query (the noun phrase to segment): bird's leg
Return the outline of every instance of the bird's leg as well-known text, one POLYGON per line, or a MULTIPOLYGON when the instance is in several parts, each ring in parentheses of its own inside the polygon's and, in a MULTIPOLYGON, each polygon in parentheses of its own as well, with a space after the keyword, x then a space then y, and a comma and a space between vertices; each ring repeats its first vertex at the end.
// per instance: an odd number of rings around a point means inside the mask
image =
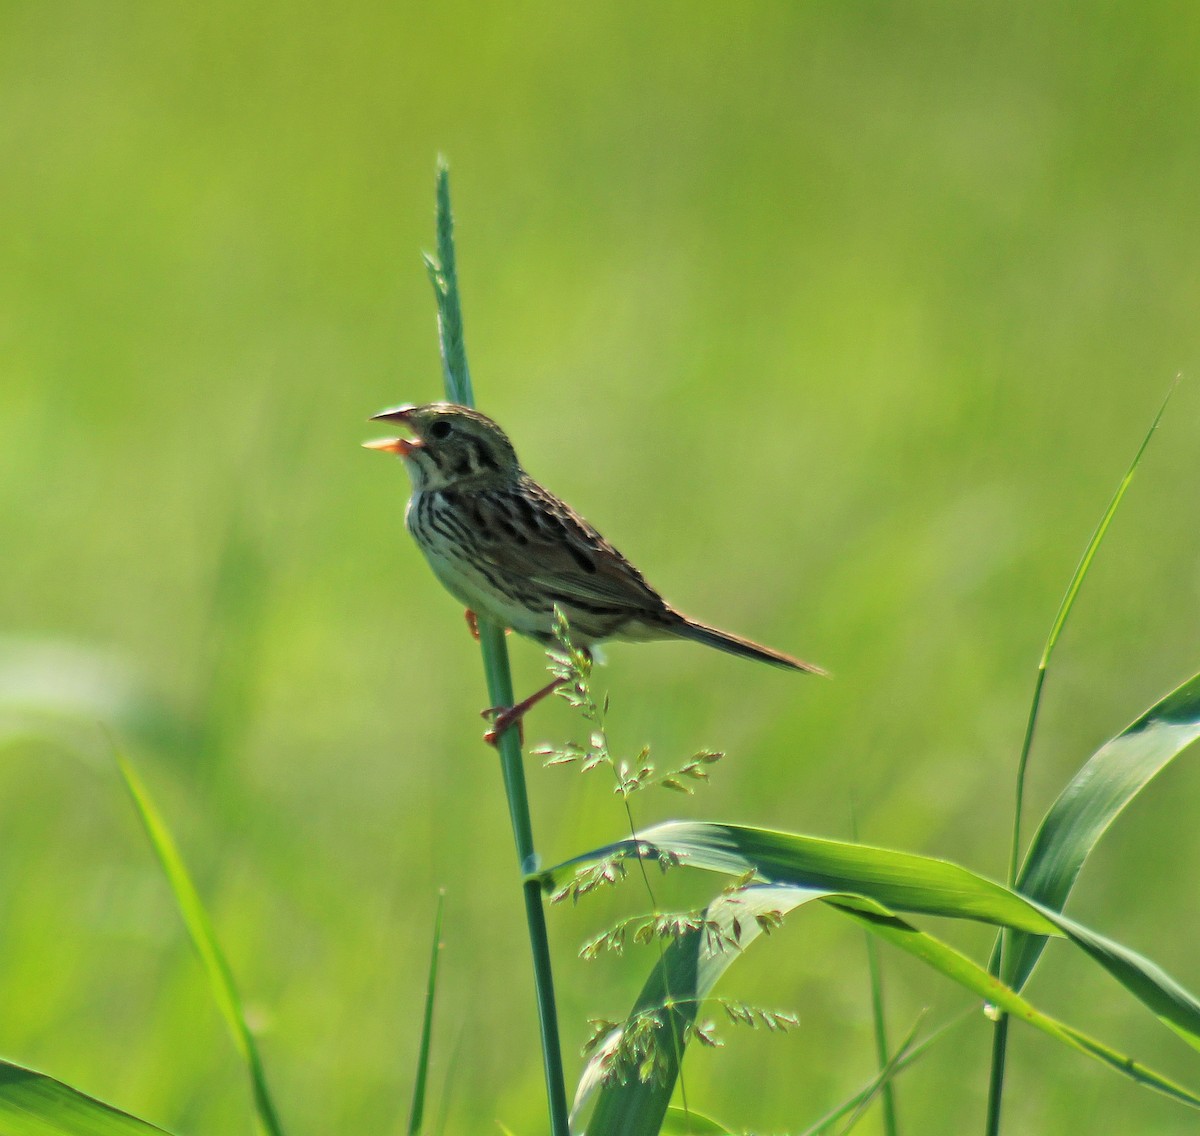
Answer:
MULTIPOLYGON (((476 642, 480 642, 479 624, 477 614, 470 608, 464 610, 464 616, 470 633, 476 642)), ((504 633, 506 636, 512 633, 510 628, 505 628, 504 633)))
POLYGON ((492 726, 484 733, 484 741, 494 746, 506 730, 515 724, 520 732, 519 736, 523 744, 522 720, 526 713, 561 686, 566 680, 557 678, 515 705, 508 707, 493 707, 483 711, 481 716, 490 721, 492 726))

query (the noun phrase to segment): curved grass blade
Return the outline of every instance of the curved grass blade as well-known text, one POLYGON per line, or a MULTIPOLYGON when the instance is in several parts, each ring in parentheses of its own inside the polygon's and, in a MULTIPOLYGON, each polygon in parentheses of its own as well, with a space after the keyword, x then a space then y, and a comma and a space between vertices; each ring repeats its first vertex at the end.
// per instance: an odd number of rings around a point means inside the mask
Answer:
POLYGON ((6 1136, 160 1136, 169 1135, 166 1130, 100 1101, 48 1076, 12 1063, 0 1061, 0 1131, 6 1136))
MULTIPOLYGON (((1105 534, 1119 507, 1180 380, 1178 375, 1167 393, 1152 423, 1089 542, 1061 601, 1038 664, 1036 679, 1017 767, 1012 832, 1006 881, 1011 888, 1016 886, 1021 843, 1026 773, 1040 709, 1041 698, 1051 655, 1105 534)), ((998 1135, 1007 1043, 1007 1022, 1003 1016, 995 1021, 986 1129, 989 1136, 998 1135)), ((1010 946, 1011 935, 1007 931, 998 936, 988 967, 994 973, 1013 973, 1010 946)))
POLYGON ((741 878, 751 872, 762 880, 861 896, 888 909, 980 921, 1040 935, 1067 938, 1101 966, 1186 1042, 1200 1050, 1200 1001, 1149 960, 1051 910, 955 864, 918 855, 755 828, 706 822, 668 822, 549 870, 544 878, 559 882, 583 862, 613 863, 624 857, 641 856, 661 863, 672 862, 741 878))
POLYGON ((577 1113, 593 1094, 597 1104, 586 1129, 588 1136, 652 1136, 659 1131, 678 1073, 678 1056, 684 1052, 698 1009, 724 971, 758 935, 801 905, 818 899, 862 924, 867 930, 917 958, 988 1003, 1129 1078, 1189 1106, 1200 1109, 1199 1094, 1043 1012, 964 955, 928 933, 920 931, 881 904, 861 895, 790 884, 757 884, 713 901, 705 915, 721 929, 715 937, 697 930, 686 933, 669 946, 645 984, 626 1023, 608 1036, 585 1070, 577 1097, 577 1113), (710 942, 736 942, 729 950, 712 950, 710 942), (628 1043, 628 1037, 638 1037, 639 1045, 628 1043), (673 992, 673 1001, 667 1002, 666 990, 673 992))
POLYGON ((131 765, 118 753, 118 764, 139 816, 170 886, 186 928, 208 976, 211 991, 225 1021, 250 1079, 257 1117, 262 1130, 272 1136, 283 1136, 283 1130, 266 1084, 265 1075, 257 1046, 247 1024, 230 968, 217 942, 211 923, 172 836, 142 782, 131 765))
MULTIPOLYGON (((1200 675, 1195 676, 1149 709, 1146 713, 1097 751, 1072 779, 1043 818, 1017 880, 1017 891, 1055 911, 1061 911, 1088 856, 1115 819, 1161 770, 1200 737, 1200 675)), ((1032 972, 1047 941, 1043 937, 1015 933, 1005 954, 1004 976, 1009 985, 1021 990, 1032 972)))
POLYGON ((585 865, 640 855, 647 859, 676 858, 681 864, 736 877, 752 872, 766 881, 868 895, 894 910, 969 919, 1023 929, 1037 934, 1056 935, 1055 925, 1021 896, 952 862, 905 852, 754 827, 705 822, 667 822, 639 832, 636 842, 628 838, 583 854, 545 871, 541 876, 547 887, 561 887, 585 865))
POLYGON ((1085 1034, 1039 1011, 1019 994, 1007 987, 982 967, 928 933, 920 931, 882 906, 860 897, 830 897, 829 902, 882 938, 918 958, 982 998, 987 1003, 1106 1065, 1134 1081, 1199 1110, 1200 1095, 1085 1034))
POLYGON ((826 891, 811 888, 759 885, 732 895, 720 895, 705 911, 706 929, 690 930, 671 942, 650 974, 624 1025, 608 1035, 583 1072, 572 1112, 577 1119, 594 1096, 596 1104, 585 1130, 588 1136, 655 1136, 661 1129, 679 1072, 679 1060, 689 1040, 699 1007, 724 972, 749 944, 777 919, 808 901, 824 898, 826 891))
POLYGON ((440 955, 442 946, 441 936, 445 898, 445 892, 443 888, 439 893, 428 976, 423 1020, 413 1098, 408 1130, 409 1136, 418 1136, 422 1127, 431 1047, 433 1015, 440 955))

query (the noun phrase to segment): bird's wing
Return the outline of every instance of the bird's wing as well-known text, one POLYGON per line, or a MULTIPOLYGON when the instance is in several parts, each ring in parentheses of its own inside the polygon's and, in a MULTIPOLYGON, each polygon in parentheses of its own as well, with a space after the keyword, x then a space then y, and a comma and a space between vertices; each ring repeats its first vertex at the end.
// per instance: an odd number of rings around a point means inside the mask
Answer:
POLYGON ((587 522, 556 497, 529 480, 512 491, 479 494, 480 530, 487 538, 480 552, 503 574, 531 582, 552 598, 603 609, 614 614, 653 616, 667 609, 663 599, 628 561, 587 522))

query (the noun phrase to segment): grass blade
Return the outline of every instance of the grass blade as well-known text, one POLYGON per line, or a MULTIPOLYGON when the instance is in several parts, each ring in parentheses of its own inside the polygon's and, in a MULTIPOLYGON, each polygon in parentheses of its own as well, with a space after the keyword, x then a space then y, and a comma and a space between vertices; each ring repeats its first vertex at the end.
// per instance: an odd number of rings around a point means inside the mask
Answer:
POLYGON ((1031 1003, 999 981, 985 969, 928 933, 920 931, 879 905, 856 898, 841 902, 830 896, 832 904, 882 938, 918 958, 1003 1012, 1023 1021, 1073 1049, 1097 1060, 1137 1083, 1200 1110, 1200 1095, 1108 1046, 1036 1009, 1031 1003))
POLYGON ((167 879, 186 928, 208 976, 210 989, 224 1019, 250 1079, 256 1113, 261 1130, 271 1136, 282 1136, 283 1130, 269 1093, 259 1052, 247 1024, 230 968, 218 944, 210 921, 173 838, 144 785, 129 762, 119 754, 117 759, 120 770, 152 846, 167 879))
MULTIPOLYGON (((1061 911, 1088 856, 1118 815, 1161 770, 1200 737, 1200 675, 1195 676, 1149 709, 1146 713, 1097 751, 1064 789, 1045 816, 1033 840, 1016 886, 1024 895, 1055 911, 1061 911)), ((1021 990, 1044 948, 1045 938, 1019 934, 1012 936, 1005 959, 1004 976, 1009 985, 1021 990)))
MULTIPOLYGON (((880 1067, 879 1091, 881 1095, 882 1127, 886 1136, 897 1136, 898 1132, 895 1099, 891 1076, 887 1075, 896 1055, 889 1057, 889 1048, 887 1035, 882 978, 875 937, 867 936, 866 947, 872 1010, 873 1031, 876 1047, 876 1054, 880 1067)), ((902 1052, 911 1039, 911 1034, 909 1040, 897 1053, 902 1052)))
POLYGON ((408 1130, 409 1136, 418 1136, 422 1128, 431 1045, 433 1016, 440 955, 442 946, 441 937, 445 897, 445 892, 443 888, 439 893, 429 968, 417 1070, 408 1130))
POLYGON ((48 1076, 11 1063, 0 1061, 0 1131, 6 1136, 165 1136, 166 1130, 100 1101, 48 1076))
POLYGON ((675 857, 683 865, 739 878, 750 872, 768 881, 867 895, 893 910, 970 919, 1021 928, 1039 934, 1056 935, 1056 926, 1023 897, 954 863, 917 854, 742 825, 673 821, 640 831, 636 841, 625 839, 588 852, 547 870, 541 877, 549 887, 568 886, 576 872, 592 864, 640 855, 644 858, 675 857))
MULTIPOLYGON (((890 1046, 888 1040, 882 973, 879 960, 877 942, 873 936, 866 934, 865 938, 874 1038, 881 1079, 879 1085, 881 1095, 882 1126, 886 1136, 898 1136, 895 1096, 891 1078, 883 1075, 896 1056, 889 1057, 890 1046)), ((856 814, 852 808, 851 817, 851 836, 856 843, 859 839, 856 814)))
POLYGON ((655 1136, 660 1131, 679 1073, 679 1064, 700 1007, 724 972, 764 930, 759 918, 786 914, 808 901, 823 898, 827 893, 819 889, 767 885, 748 888, 734 896, 720 896, 707 907, 704 919, 719 932, 714 936, 692 929, 669 944, 650 974, 623 1027, 610 1034, 586 1066, 577 1091, 573 1112, 576 1122, 593 1098, 596 1104, 585 1130, 588 1136, 655 1136), (645 1040, 641 1068, 629 1068, 623 1057, 635 1032, 645 1040), (731 941, 736 937, 738 945, 726 950, 708 950, 710 941, 731 941))
POLYGON ((1050 909, 950 862, 913 854, 750 827, 702 822, 670 822, 642 831, 636 839, 617 842, 549 870, 543 878, 567 895, 580 864, 610 865, 637 856, 661 863, 678 863, 741 879, 751 872, 760 880, 861 897, 889 911, 903 911, 985 922, 1038 935, 1065 938, 1098 963, 1165 1024, 1191 1045, 1200 1050, 1200 1001, 1149 960, 1050 909))
POLYGON ((1091 538, 1064 595, 1047 639, 1039 666, 1045 669, 1088 571, 1111 522, 1115 515, 1170 401, 1180 381, 1177 377, 1168 391, 1124 476, 1091 538))
POLYGON ((658 1132, 678 1075, 678 1055, 683 1053, 699 1008, 723 973, 763 929, 806 903, 820 899, 882 939, 914 956, 991 1005, 1136 1082, 1200 1110, 1200 1094, 1045 1013, 966 956, 930 934, 917 929, 882 904, 862 895, 796 884, 770 883, 754 885, 717 899, 708 907, 705 917, 738 942, 735 948, 714 951, 706 947, 711 938, 700 931, 690 931, 671 943, 646 982, 624 1026, 609 1035, 586 1067, 577 1096, 576 1113, 593 1097, 596 1105, 586 1129, 588 1136, 653 1136, 658 1132), (641 1043, 638 1049, 625 1039, 634 1037, 641 1043))
MULTIPOLYGON (((1051 627, 1038 666, 1034 689, 1017 767, 1013 822, 1007 879, 1010 888, 1016 885, 1018 864, 1020 856, 1024 792, 1028 762, 1040 709, 1041 698, 1050 658, 1091 564, 1179 382, 1178 376, 1168 392, 1083 554, 1064 595, 1051 627)), ((998 1136, 1007 1047, 1007 1022, 1002 1014, 994 1024, 992 1060, 985 1131, 990 1136, 998 1136)), ((999 936, 989 964, 992 973, 1013 973, 1012 961, 1008 959, 1010 935, 1006 932, 999 936)), ((1038 956, 1029 956, 1030 949, 1027 943, 1022 950, 1030 969, 1038 956)))
POLYGON ((1017 770, 1013 833, 1011 842, 1008 881, 1011 887, 1015 880, 1020 852, 1024 786, 1028 761, 1040 706, 1041 695, 1050 658, 1091 565, 1156 430, 1179 381, 1178 377, 1170 388, 1083 553, 1061 601, 1039 660, 1036 682, 1017 770))
MULTIPOLYGON (((568 1114, 548 934, 538 881, 528 878, 537 862, 523 766, 519 728, 512 726, 498 740, 500 762, 520 870, 523 876, 522 891, 532 955, 551 1135, 568 1136, 568 1114)), ((464 405, 474 406, 473 391, 467 362, 457 278, 448 166, 439 157, 436 180, 438 256, 424 258, 434 288, 438 313, 439 340, 447 399, 464 405)), ((508 652, 503 629, 480 617, 477 625, 490 706, 510 706, 515 702, 508 652)))

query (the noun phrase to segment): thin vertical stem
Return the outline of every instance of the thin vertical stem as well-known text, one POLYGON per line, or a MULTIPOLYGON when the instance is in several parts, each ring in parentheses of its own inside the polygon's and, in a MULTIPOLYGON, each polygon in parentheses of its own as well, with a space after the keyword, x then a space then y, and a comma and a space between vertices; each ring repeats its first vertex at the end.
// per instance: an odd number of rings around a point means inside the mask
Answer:
MULTIPOLYGON (((864 935, 867 955, 869 982, 871 997, 874 1038, 881 1076, 885 1074, 894 1062, 888 1041, 882 974, 875 937, 866 931, 864 935)), ((886 1077, 880 1084, 883 1130, 887 1136, 897 1136, 898 1124, 894 1090, 891 1077, 886 1077)), ((851 833, 853 841, 858 842, 857 810, 851 801, 851 833)))
POLYGON ((423 1126, 427 1085, 431 1051, 434 1008, 437 987, 439 963, 442 944, 441 939, 445 899, 444 889, 439 892, 428 976, 417 1070, 408 1130, 409 1136, 419 1136, 423 1126))
MULTIPOLYGON (((519 731, 514 724, 496 740, 520 872, 532 956, 551 1131, 552 1136, 569 1136, 568 1113, 549 944, 540 884, 532 876, 538 867, 524 773, 519 731)), ((439 337, 447 398, 462 405, 473 406, 474 398, 466 357, 461 308, 457 283, 448 169, 444 161, 439 159, 437 173, 437 257, 426 255, 425 261, 437 297, 439 337)), ((480 644, 490 706, 510 706, 515 702, 509 659, 503 629, 480 617, 479 624, 480 644)))
MULTIPOLYGON (((1027 767, 1039 713, 1041 697, 1050 659, 1096 554, 1180 380, 1178 375, 1167 393, 1141 444, 1094 532, 1078 564, 1058 609, 1040 659, 1026 728, 1017 768, 1012 839, 1006 881, 1010 889, 1016 886, 1019 874, 1023 801, 1027 767)), ((999 1136, 1001 1105, 1005 1073, 1009 1015, 1001 1012, 996 1017, 993 1029, 993 1041, 985 1131, 986 1136, 999 1136)), ((1006 929, 999 934, 989 966, 990 973, 1004 978, 1004 956, 1010 940, 1010 932, 1006 929)))

